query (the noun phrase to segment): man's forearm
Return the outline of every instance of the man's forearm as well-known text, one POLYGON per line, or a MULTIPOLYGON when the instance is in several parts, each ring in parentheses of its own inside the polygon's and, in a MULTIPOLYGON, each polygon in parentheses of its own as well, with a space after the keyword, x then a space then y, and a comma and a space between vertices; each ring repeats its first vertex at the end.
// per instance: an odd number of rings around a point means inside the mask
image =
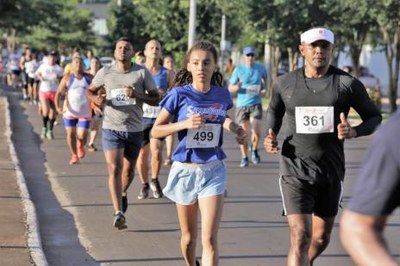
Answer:
POLYGON ((345 248, 357 265, 398 265, 390 254, 382 234, 382 230, 384 223, 384 219, 363 215, 347 210, 343 213, 340 231, 342 243, 345 248))
POLYGON ((152 106, 158 106, 160 101, 160 96, 157 94, 143 94, 135 93, 135 97, 139 100, 148 104, 152 106))

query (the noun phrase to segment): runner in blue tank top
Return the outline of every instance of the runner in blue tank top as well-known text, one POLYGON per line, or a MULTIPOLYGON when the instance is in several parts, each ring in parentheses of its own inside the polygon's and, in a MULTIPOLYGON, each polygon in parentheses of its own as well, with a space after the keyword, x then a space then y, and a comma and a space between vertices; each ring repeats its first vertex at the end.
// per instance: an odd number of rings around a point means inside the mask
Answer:
MULTIPOLYGON (((163 195, 161 187, 158 178, 162 162, 163 139, 151 138, 150 136, 150 132, 157 117, 161 109, 159 106, 151 106, 147 104, 143 104, 143 111, 144 133, 141 150, 137 162, 137 169, 142 186, 137 199, 144 199, 148 197, 150 187, 152 191, 154 198, 161 198, 163 195), (149 186, 149 183, 148 169, 151 168, 151 182, 149 186), (151 162, 150 167, 149 166, 148 158, 151 151, 151 162)), ((161 98, 165 96, 168 88, 172 85, 173 77, 169 71, 161 65, 161 59, 162 55, 161 50, 161 44, 155 39, 148 41, 145 47, 144 53, 146 57, 144 66, 149 70, 157 87, 158 92, 161 98)))
POLYGON ((223 77, 221 73, 217 71, 217 63, 218 57, 216 49, 211 43, 202 41, 196 44, 190 49, 185 58, 182 70, 178 72, 175 79, 177 87, 171 90, 160 104, 162 109, 153 127, 152 137, 161 138, 171 134, 178 133, 179 142, 173 156, 173 163, 169 175, 167 184, 163 191, 165 195, 176 203, 179 222, 181 229, 181 250, 187 265, 195 265, 195 258, 197 227, 197 213, 200 209, 202 221, 202 241, 203 245, 202 260, 202 265, 218 265, 218 248, 217 243, 219 223, 221 219, 226 185, 226 168, 223 160, 227 157, 222 149, 223 139, 223 127, 236 133, 238 142, 243 143, 247 135, 243 129, 226 117, 227 111, 233 104, 229 91, 222 87, 223 77), (176 122, 169 123, 172 116, 176 117, 176 122))

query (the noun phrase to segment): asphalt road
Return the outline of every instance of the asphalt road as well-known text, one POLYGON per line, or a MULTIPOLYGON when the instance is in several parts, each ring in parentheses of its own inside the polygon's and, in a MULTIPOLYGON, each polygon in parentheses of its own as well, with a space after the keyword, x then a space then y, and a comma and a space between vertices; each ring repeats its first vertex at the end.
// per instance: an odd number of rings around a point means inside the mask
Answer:
MULTIPOLYGON (((128 229, 119 232, 112 227, 113 213, 107 185, 107 171, 102 151, 87 154, 80 164, 71 166, 68 163, 70 157, 65 138, 65 131, 61 123, 55 127, 55 140, 40 140, 41 120, 37 112, 37 108, 21 101, 19 93, 9 93, 13 134, 12 136, 31 197, 36 207, 43 249, 49 265, 63 266, 76 265, 136 265, 140 266, 177 265, 184 265, 179 246, 180 232, 174 205, 167 198, 138 200, 139 184, 137 177, 128 191, 129 208, 126 214, 128 229)), ((250 266, 263 265, 285 265, 289 244, 289 237, 287 223, 285 217, 281 216, 282 208, 278 184, 278 156, 269 155, 260 148, 261 163, 244 168, 238 167, 240 158, 239 149, 232 134, 226 133, 224 148, 229 157, 226 161, 229 175, 228 192, 219 233, 220 265, 250 266)), ((359 170, 360 163, 371 137, 365 137, 359 139, 347 141, 345 145, 346 159, 346 174, 343 206, 348 201, 355 176, 359 170)), ((314 264, 328 266, 353 265, 350 259, 343 249, 338 238, 338 224, 336 222, 329 247, 314 264)), ((398 211, 390 220, 386 232, 395 257, 400 255, 400 238, 396 237, 400 223, 398 211)), ((160 181, 164 186, 169 167, 162 166, 160 181)), ((202 242, 198 239, 197 255, 200 256, 202 242)), ((101 147, 99 138, 96 146, 101 147)))

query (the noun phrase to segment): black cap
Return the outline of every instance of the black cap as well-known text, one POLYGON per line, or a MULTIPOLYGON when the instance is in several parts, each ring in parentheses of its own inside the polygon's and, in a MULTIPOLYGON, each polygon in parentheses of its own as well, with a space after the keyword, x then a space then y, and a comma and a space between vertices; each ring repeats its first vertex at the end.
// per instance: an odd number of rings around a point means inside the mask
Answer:
POLYGON ((51 50, 49 54, 53 56, 56 56, 58 54, 56 50, 52 50, 52 52, 51 50))

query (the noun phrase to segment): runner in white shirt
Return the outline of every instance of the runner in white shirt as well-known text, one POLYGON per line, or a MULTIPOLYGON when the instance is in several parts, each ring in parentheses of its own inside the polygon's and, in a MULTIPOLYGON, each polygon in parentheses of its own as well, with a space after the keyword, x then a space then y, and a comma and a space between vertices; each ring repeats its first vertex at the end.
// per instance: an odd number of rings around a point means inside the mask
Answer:
POLYGON ((40 81, 39 90, 39 96, 40 102, 41 114, 43 118, 43 126, 41 134, 41 138, 43 139, 46 137, 49 139, 54 139, 53 128, 57 113, 54 101, 59 81, 63 74, 62 69, 56 62, 57 51, 52 51, 49 56, 47 62, 42 64, 39 68, 36 73, 37 77, 40 81))

